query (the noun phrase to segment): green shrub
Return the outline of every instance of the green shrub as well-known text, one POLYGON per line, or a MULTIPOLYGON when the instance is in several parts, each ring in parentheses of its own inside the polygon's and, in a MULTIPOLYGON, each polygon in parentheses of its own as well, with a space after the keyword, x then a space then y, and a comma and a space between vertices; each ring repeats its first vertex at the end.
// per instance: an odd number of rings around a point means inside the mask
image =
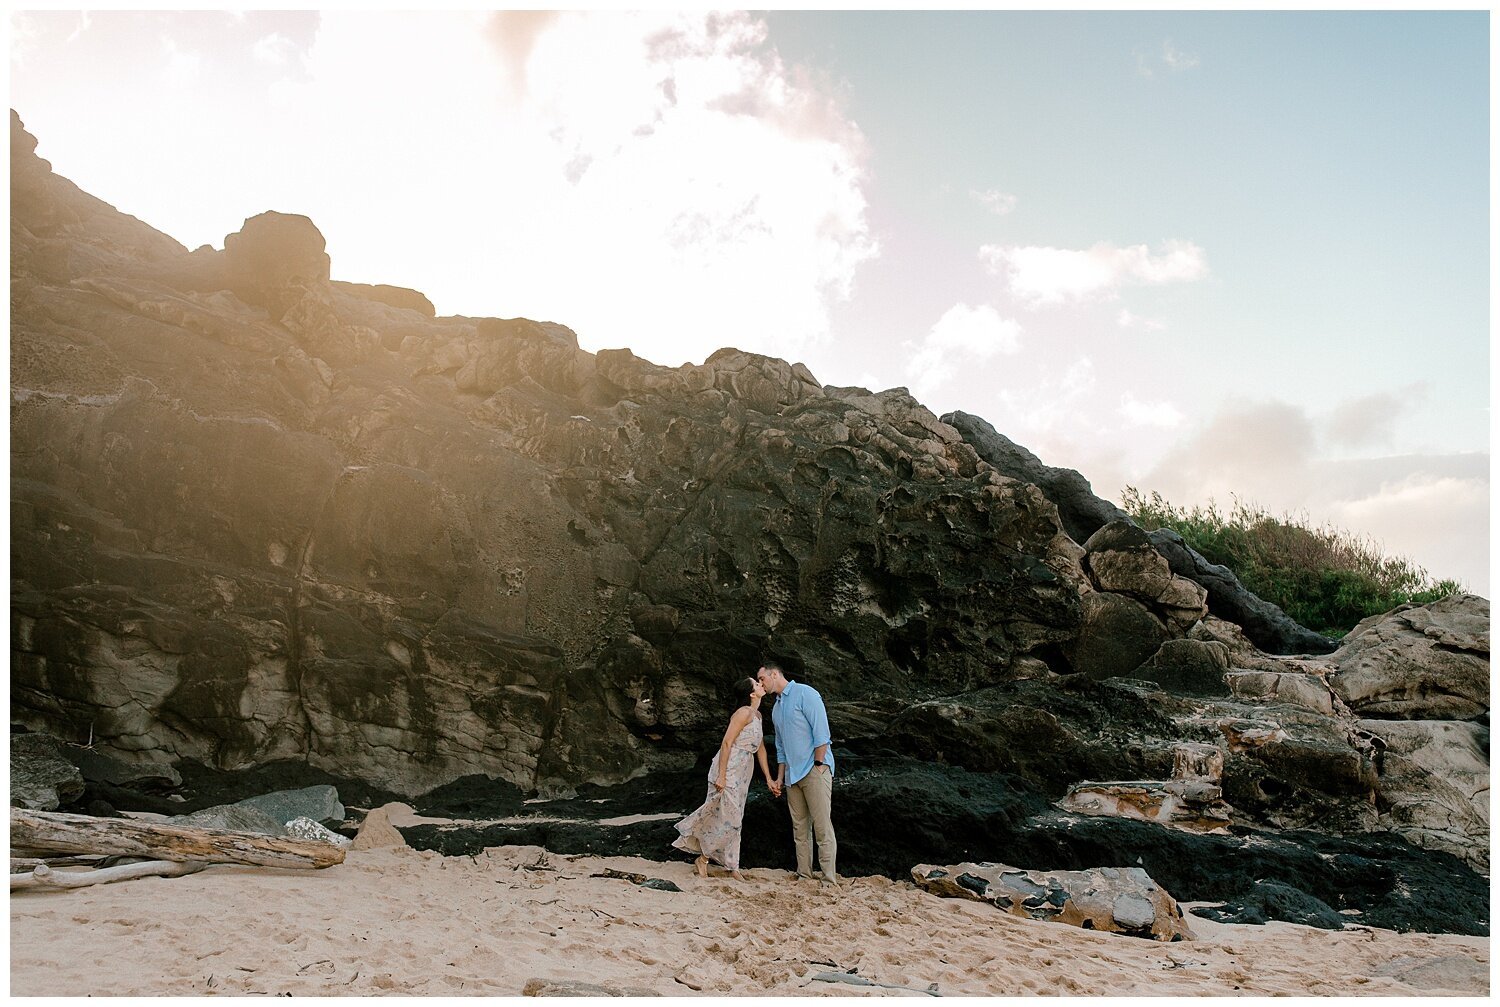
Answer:
POLYGON ((1144 529, 1172 528, 1209 561, 1230 568, 1248 590, 1273 603, 1305 627, 1339 638, 1363 619, 1409 602, 1424 604, 1464 589, 1455 580, 1432 581, 1425 569, 1402 557, 1385 556, 1374 541, 1330 526, 1314 527, 1289 515, 1277 517, 1236 497, 1227 516, 1214 504, 1179 509, 1153 491, 1148 498, 1132 486, 1122 493, 1122 508, 1144 529))

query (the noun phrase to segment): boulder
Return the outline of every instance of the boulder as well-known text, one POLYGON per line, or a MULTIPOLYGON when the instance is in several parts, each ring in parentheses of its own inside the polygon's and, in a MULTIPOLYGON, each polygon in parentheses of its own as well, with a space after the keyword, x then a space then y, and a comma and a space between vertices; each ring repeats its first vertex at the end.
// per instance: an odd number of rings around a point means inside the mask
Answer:
POLYGON ((279 824, 284 825, 297 818, 305 817, 317 822, 330 822, 341 824, 345 816, 344 806, 340 803, 336 788, 330 785, 316 785, 295 790, 280 791, 256 796, 237 802, 237 806, 248 808, 264 813, 279 824))
POLYGON ((1073 670, 1097 679, 1128 675, 1154 654, 1169 637, 1165 626, 1141 603, 1119 594, 1104 592, 1091 592, 1082 597, 1082 622, 1077 637, 1062 644, 1062 650, 1073 670))
POLYGON ((1404 606, 1361 622, 1344 639, 1340 648, 1327 659, 1335 672, 1331 685, 1343 701, 1360 716, 1368 718, 1437 719, 1469 720, 1489 710, 1489 683, 1488 600, 1474 595, 1456 594, 1426 606, 1404 606))
POLYGON ((1421 847, 1450 852, 1487 874, 1489 870, 1489 728, 1478 723, 1449 721, 1367 720, 1358 722, 1358 728, 1377 740, 1380 749, 1378 787, 1381 824, 1421 847))
POLYGON ((89 783, 102 783, 111 786, 152 793, 166 792, 182 785, 182 777, 174 767, 165 761, 148 757, 146 761, 127 761, 96 750, 79 748, 66 751, 64 755, 78 767, 85 781, 89 783))
POLYGON ((10 747, 10 806, 33 810, 52 811, 81 797, 84 791, 84 779, 77 767, 68 759, 60 742, 44 733, 11 734, 10 747))
POLYGON ((279 319, 290 303, 286 291, 290 288, 328 282, 330 275, 330 259, 326 252, 326 239, 309 217, 302 215, 267 211, 245 220, 242 229, 224 238, 224 255, 232 290, 249 304, 269 308, 274 319, 279 319))
POLYGON ((1264 924, 1272 919, 1328 930, 1342 930, 1349 919, 1322 901, 1296 888, 1272 880, 1260 880, 1244 895, 1233 901, 1214 906, 1197 907, 1192 910, 1194 915, 1219 922, 1243 924, 1264 924))
POLYGON ((258 808, 246 805, 219 805, 183 815, 170 817, 169 823, 206 828, 280 836, 284 834, 285 824, 277 818, 258 808))
POLYGON ((1145 532, 1132 522, 1121 520, 1104 526, 1084 543, 1087 567, 1096 586, 1101 590, 1127 593, 1145 601, 1154 601, 1167 593, 1172 583, 1173 575, 1169 565, 1151 543, 1145 532))
POLYGON ((1091 929, 1171 942, 1193 937, 1175 900, 1139 868, 1098 868, 1082 871, 1033 871, 992 863, 963 863, 944 867, 923 864, 913 867, 910 874, 918 886, 937 895, 988 902, 1011 914, 1091 929))
POLYGON ((351 848, 352 838, 338 834, 307 817, 297 817, 286 823, 282 832, 286 837, 312 841, 323 842, 343 848, 351 848))
MULTIPOLYGON (((391 809, 396 805, 386 805, 370 811, 360 825, 351 847, 355 850, 360 850, 389 847, 406 847, 407 843, 402 835, 390 822, 391 809)), ((403 805, 402 810, 411 810, 403 805)))
POLYGON ((1170 639, 1165 641, 1147 661, 1129 673, 1130 678, 1154 682, 1175 693, 1193 696, 1226 696, 1230 691, 1226 683, 1226 674, 1229 670, 1228 648, 1217 642, 1207 642, 1190 639, 1170 639))

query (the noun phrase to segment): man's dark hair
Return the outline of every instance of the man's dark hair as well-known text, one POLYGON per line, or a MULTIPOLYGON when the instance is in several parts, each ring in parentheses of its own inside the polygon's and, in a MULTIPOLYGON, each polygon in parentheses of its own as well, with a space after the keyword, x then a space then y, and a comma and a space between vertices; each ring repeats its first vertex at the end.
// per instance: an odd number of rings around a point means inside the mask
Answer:
POLYGON ((786 673, 782 665, 775 661, 766 660, 762 663, 761 667, 770 670, 781 672, 785 677, 786 673))

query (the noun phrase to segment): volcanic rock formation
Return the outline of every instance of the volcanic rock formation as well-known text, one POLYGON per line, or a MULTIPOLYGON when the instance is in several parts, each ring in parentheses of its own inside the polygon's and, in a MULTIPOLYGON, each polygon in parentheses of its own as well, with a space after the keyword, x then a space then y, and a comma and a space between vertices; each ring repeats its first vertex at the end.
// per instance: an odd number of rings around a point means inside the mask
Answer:
MULTIPOLYGON (((1183 743, 1219 749, 1221 778, 1192 790, 1215 823, 1355 836, 1388 831, 1488 870, 1488 602, 1465 595, 1361 625, 1337 652, 1161 531, 1147 535, 1073 473, 1050 468, 973 416, 936 417, 905 391, 822 386, 806 367, 727 347, 681 367, 656 366, 624 349, 585 352, 570 329, 551 322, 438 315, 415 290, 333 281, 322 235, 306 216, 263 212, 215 248, 188 249, 54 174, 12 112, 12 720, 115 761, 136 765, 141 779, 293 763, 393 795, 418 795, 466 777, 564 797, 585 786, 688 773, 719 740, 734 681, 771 656, 829 700, 842 772, 889 758, 945 763, 1025 795, 1012 837, 1148 829, 1184 843, 1169 821, 1095 820, 1059 831, 1021 826, 1083 783, 1139 783, 1141 795, 1165 794, 1183 743)), ((914 832, 900 849, 865 848, 867 864, 992 860, 1051 870, 1133 863, 1032 863, 997 849, 922 848, 914 832)), ((120 800, 128 789, 83 766, 92 799, 120 800)))

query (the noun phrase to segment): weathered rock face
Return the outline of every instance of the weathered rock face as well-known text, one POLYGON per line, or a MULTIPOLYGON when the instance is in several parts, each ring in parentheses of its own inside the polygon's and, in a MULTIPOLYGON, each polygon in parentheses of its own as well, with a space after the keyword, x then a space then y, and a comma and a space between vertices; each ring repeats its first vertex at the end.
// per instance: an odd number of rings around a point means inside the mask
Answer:
POLYGON ((588 354, 561 325, 429 316, 418 301, 331 283, 321 235, 306 217, 263 213, 215 250, 191 252, 53 176, 13 118, 17 241, 13 242, 13 695, 16 720, 141 761, 192 757, 226 769, 292 757, 411 793, 474 772, 533 788, 609 780, 691 760, 722 731, 723 689, 772 654, 831 699, 954 693, 998 681, 1075 635, 1080 621, 1078 549, 1039 490, 996 473, 956 433, 900 390, 823 389, 805 368, 730 349, 677 369, 653 366, 624 350, 588 354))
POLYGON ((42 734, 15 734, 10 739, 10 802, 13 807, 50 811, 81 797, 84 791, 84 780, 78 768, 66 758, 55 739, 42 734))
POLYGON ((1357 724, 1380 747, 1380 822, 1420 846, 1450 852, 1489 872, 1489 727, 1469 722, 1365 720, 1357 724))
POLYGON ((1489 601, 1478 596, 1458 594, 1426 606, 1407 606, 1364 620, 1346 636, 1340 648, 1327 660, 1336 671, 1332 685, 1343 701, 1365 718, 1470 719, 1487 711, 1489 700, 1489 601))
POLYGON ((1011 914, 1097 930, 1166 941, 1191 939, 1191 933, 1175 900, 1139 868, 1101 868, 1085 871, 1029 871, 994 863, 966 863, 950 866, 916 865, 910 873, 918 886, 939 895, 988 902, 1011 914))

